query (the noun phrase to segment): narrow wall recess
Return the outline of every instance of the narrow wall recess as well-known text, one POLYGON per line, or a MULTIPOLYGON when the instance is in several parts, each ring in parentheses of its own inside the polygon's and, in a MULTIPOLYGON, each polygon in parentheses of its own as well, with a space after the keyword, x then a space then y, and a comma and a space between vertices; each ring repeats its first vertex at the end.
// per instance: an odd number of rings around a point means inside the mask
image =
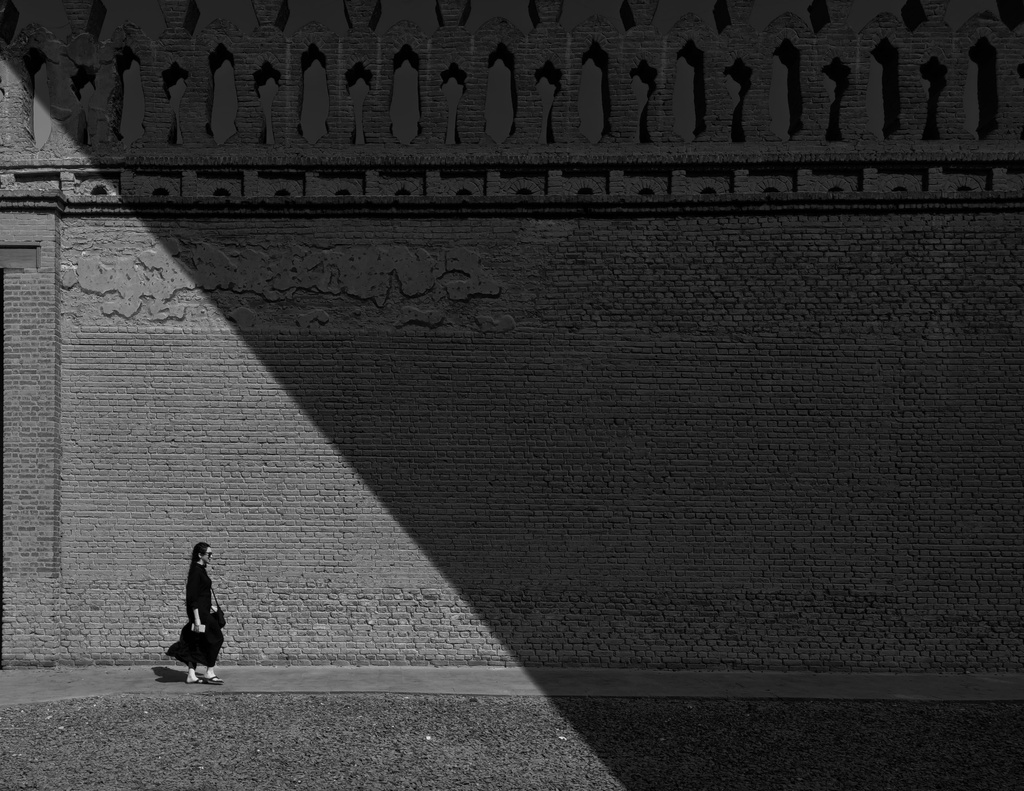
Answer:
POLYGON ((488 77, 485 110, 486 134, 496 143, 502 143, 514 132, 517 109, 517 101, 514 57, 503 43, 499 43, 488 59, 488 77))
POLYGON ((29 77, 32 100, 32 130, 36 151, 41 150, 48 141, 52 131, 51 109, 48 62, 46 56, 38 49, 32 47, 24 57, 23 61, 29 77))
POLYGON ((743 109, 745 98, 751 87, 753 70, 743 62, 742 58, 737 58, 734 63, 723 71, 727 78, 727 89, 734 102, 731 127, 731 142, 745 142, 745 133, 743 127, 743 109))
POLYGON ((673 131, 687 142, 691 142, 706 130, 705 116, 706 108, 704 53, 697 47, 693 40, 689 40, 677 54, 675 80, 673 95, 673 131))
POLYGON ((926 120, 922 136, 922 140, 938 140, 940 136, 937 120, 939 99, 942 91, 946 85, 946 75, 948 71, 947 67, 941 64, 937 57, 933 56, 919 68, 922 78, 927 84, 927 97, 926 120))
POLYGON ((310 44, 301 57, 301 68, 302 72, 300 108, 299 133, 308 143, 314 144, 328 133, 327 121, 329 109, 329 91, 328 87, 326 57, 315 44, 310 44))
POLYGON ((772 79, 769 91, 769 111, 771 118, 771 130, 780 140, 788 141, 802 129, 802 96, 800 80, 800 53, 788 38, 783 40, 774 52, 772 79))
POLYGON ((553 127, 553 112, 554 98, 561 89, 561 82, 562 72, 549 60, 539 69, 535 72, 536 88, 541 100, 541 118, 539 142, 543 144, 551 144, 555 142, 553 127))
POLYGON ((648 107, 650 97, 656 89, 656 79, 657 71, 644 60, 641 60, 639 64, 630 71, 631 82, 637 106, 637 116, 634 135, 634 141, 640 143, 647 143, 651 142, 648 126, 648 107))
POLYGON ((90 145, 92 141, 91 128, 91 116, 92 112, 91 103, 96 91, 95 79, 97 74, 93 70, 80 65, 71 80, 73 92, 80 105, 73 126, 75 141, 82 145, 90 145))
POLYGON ((446 135, 446 144, 455 145, 461 142, 458 131, 458 108, 465 91, 465 82, 468 74, 455 63, 451 63, 449 67, 441 73, 441 91, 446 100, 448 115, 448 121, 446 135))
POLYGON ((849 78, 852 70, 837 57, 821 69, 826 78, 827 88, 830 97, 829 122, 825 136, 826 141, 838 141, 843 139, 841 128, 841 102, 850 84, 849 78))
POLYGON ((365 100, 370 90, 372 74, 362 62, 358 62, 346 72, 346 83, 348 92, 353 104, 354 128, 351 138, 352 144, 361 145, 366 143, 363 119, 363 109, 365 100))
POLYGON ((164 93, 169 102, 171 114, 171 123, 168 136, 168 142, 173 145, 179 145, 183 143, 183 135, 180 117, 181 102, 187 87, 188 71, 184 69, 175 61, 162 74, 164 93))
POLYGON ((262 124, 259 139, 259 143, 272 145, 275 141, 272 106, 280 87, 281 73, 269 63, 265 61, 259 70, 254 73, 255 90, 259 98, 262 111, 262 124))
POLYGON ((392 134, 403 144, 410 144, 421 133, 420 118, 419 72, 419 55, 406 43, 395 57, 393 63, 393 82, 390 112, 392 134))
POLYGON ((234 69, 234 57, 223 44, 219 44, 209 57, 209 63, 212 83, 208 98, 208 118, 207 131, 219 146, 238 132, 235 122, 237 113, 238 103, 234 69))
POLYGON ((118 75, 121 96, 120 109, 120 119, 116 131, 116 136, 128 146, 143 136, 145 130, 143 123, 145 108, 145 100, 143 91, 140 60, 130 47, 125 47, 115 56, 115 64, 118 75))
POLYGON ((868 128, 877 139, 882 140, 887 138, 899 129, 901 101, 899 86, 899 64, 898 51, 887 38, 883 38, 871 52, 868 83, 868 93, 866 110, 868 128))
POLYGON ((610 132, 610 93, 608 81, 608 73, 609 57, 595 40, 582 58, 582 65, 579 81, 577 104, 579 120, 579 132, 592 144, 598 143, 602 137, 610 132))

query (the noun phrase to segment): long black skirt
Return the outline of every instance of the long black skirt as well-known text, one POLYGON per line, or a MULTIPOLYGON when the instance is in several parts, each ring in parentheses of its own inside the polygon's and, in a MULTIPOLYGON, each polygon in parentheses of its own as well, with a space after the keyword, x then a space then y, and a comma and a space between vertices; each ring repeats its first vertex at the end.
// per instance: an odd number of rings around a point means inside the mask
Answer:
POLYGON ((224 639, 223 634, 218 624, 212 618, 204 621, 206 628, 205 632, 197 633, 192 631, 192 622, 190 621, 181 629, 179 640, 166 650, 165 654, 192 667, 203 665, 210 668, 216 664, 224 639))

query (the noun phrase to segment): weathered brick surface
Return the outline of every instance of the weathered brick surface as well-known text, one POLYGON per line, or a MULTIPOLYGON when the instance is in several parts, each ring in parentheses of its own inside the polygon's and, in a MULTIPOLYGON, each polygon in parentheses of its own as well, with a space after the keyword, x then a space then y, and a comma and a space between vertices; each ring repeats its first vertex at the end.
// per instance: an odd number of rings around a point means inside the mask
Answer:
POLYGON ((216 584, 231 617, 225 660, 256 663, 527 664, 757 670, 1020 670, 1021 334, 1021 36, 984 14, 947 24, 948 3, 928 0, 916 28, 889 12, 850 28, 861 2, 828 2, 831 22, 815 32, 800 8, 753 25, 754 0, 728 2, 732 23, 720 32, 689 14, 659 30, 654 15, 679 3, 629 0, 637 24, 628 31, 599 16, 566 30, 559 3, 541 2, 535 31, 496 18, 474 32, 461 23, 464 2, 440 2, 444 25, 430 34, 408 20, 378 34, 368 28, 375 1, 349 0, 352 29, 341 35, 315 22, 287 34, 275 25, 281 2, 257 0, 252 31, 222 20, 190 32, 184 3, 162 3, 166 30, 157 37, 123 24, 101 41, 87 28, 95 3, 67 0, 67 27, 56 33, 30 23, 0 47, 0 242, 41 241, 47 263, 40 272, 5 270, 3 665, 155 662, 180 626, 188 548, 201 539, 217 547, 216 584), (691 40, 704 54, 706 129, 691 143, 675 130, 678 51, 691 40), (500 41, 515 58, 516 131, 501 144, 487 136, 487 61, 500 41), (394 56, 407 44, 420 56, 420 134, 406 146, 391 131, 394 56), (598 143, 581 130, 583 55, 595 41, 608 56, 608 127, 598 143), (329 97, 326 135, 312 144, 301 135, 302 56, 312 44, 324 54, 329 97), (210 57, 221 44, 234 56, 238 133, 219 144, 207 129, 214 111, 210 57), (786 39, 799 50, 803 128, 785 143, 773 130, 795 94, 779 93, 773 54, 786 39), (124 112, 126 46, 141 63, 145 129, 136 140, 117 137, 124 112), (837 58, 852 69, 840 113, 841 142, 824 139, 832 96, 820 70, 837 58), (456 145, 446 144, 447 112, 439 74, 455 62, 467 73, 456 145), (364 110, 366 145, 353 145, 354 114, 344 75, 359 61, 374 74, 364 110), (536 71, 548 60, 563 73, 552 111, 554 144, 542 142, 536 71), (724 73, 739 57, 753 70, 743 115, 744 142, 731 142, 733 99, 724 73), (259 142, 262 111, 254 75, 266 62, 283 76, 273 107, 274 144, 259 142), (973 96, 970 52, 984 40, 995 49, 997 101, 973 96), (934 55, 948 70, 935 112, 940 141, 922 141, 929 97, 919 68, 934 55), (635 143, 637 108, 631 71, 643 61, 658 71, 648 106, 649 143, 635 143), (182 142, 174 145, 163 73, 175 62, 190 73, 179 113, 182 142), (898 68, 885 88, 872 52, 885 39, 898 51, 898 68), (82 68, 95 82, 88 108, 72 87, 82 68), (28 65, 45 55, 46 94, 33 88, 28 65), (979 135, 969 119, 993 107, 998 124, 979 135), (883 140, 875 132, 887 105, 900 121, 883 140))
POLYGON ((1019 533, 1020 371, 1017 301, 1019 216, 951 217, 796 216, 488 222, 338 221, 173 224, 66 220, 62 272, 62 523, 66 617, 60 661, 153 661, 179 624, 185 552, 194 540, 209 539, 218 549, 217 584, 233 616, 228 658, 238 661, 505 663, 711 668, 854 670, 1008 670, 1019 668, 1020 622, 1015 603, 1022 547, 1019 533), (415 297, 406 265, 422 272, 456 250, 464 263, 478 253, 481 276, 500 292, 461 299, 466 274, 448 271, 415 297), (371 249, 398 267, 385 295, 342 277, 355 248, 366 274, 371 249), (151 246, 173 236, 180 248, 164 257, 194 282, 150 310, 151 279, 169 279, 151 246), (474 318, 482 312, 511 316, 515 328, 490 333, 474 318), (110 285, 98 287, 85 260, 98 251, 110 269, 110 285), (138 621, 111 624, 106 609, 124 597, 138 621), (400 323, 412 308, 442 316, 437 327, 400 323))

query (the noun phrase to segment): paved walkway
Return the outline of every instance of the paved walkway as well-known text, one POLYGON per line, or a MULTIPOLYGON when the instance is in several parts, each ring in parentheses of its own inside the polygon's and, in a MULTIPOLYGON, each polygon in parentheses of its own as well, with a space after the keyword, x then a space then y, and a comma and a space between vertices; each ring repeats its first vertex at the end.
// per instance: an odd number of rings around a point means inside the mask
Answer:
POLYGON ((923 700, 1024 700, 1024 674, 928 674, 768 672, 764 673, 578 669, 456 668, 447 667, 221 666, 217 670, 225 682, 223 686, 186 685, 181 668, 160 664, 148 666, 0 670, 0 706, 126 693, 150 695, 257 693, 390 693, 448 695, 665 697, 719 698, 882 699, 923 700))

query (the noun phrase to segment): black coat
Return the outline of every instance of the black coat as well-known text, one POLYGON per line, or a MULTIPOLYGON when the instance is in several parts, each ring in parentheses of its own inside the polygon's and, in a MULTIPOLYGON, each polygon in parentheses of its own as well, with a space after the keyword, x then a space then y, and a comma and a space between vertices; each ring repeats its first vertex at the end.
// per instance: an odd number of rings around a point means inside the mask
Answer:
POLYGON ((166 650, 166 654, 193 667, 200 663, 211 667, 216 664, 224 639, 219 625, 210 615, 212 600, 212 583, 204 566, 198 563, 193 563, 189 571, 186 587, 186 599, 187 621, 181 631, 179 640, 166 650), (200 620, 206 627, 205 633, 196 633, 192 631, 194 609, 199 609, 200 620))
POLYGON ((193 610, 198 609, 201 621, 206 624, 212 605, 212 582, 204 566, 198 563, 193 563, 190 567, 186 585, 186 605, 187 617, 191 620, 193 616, 193 610))

